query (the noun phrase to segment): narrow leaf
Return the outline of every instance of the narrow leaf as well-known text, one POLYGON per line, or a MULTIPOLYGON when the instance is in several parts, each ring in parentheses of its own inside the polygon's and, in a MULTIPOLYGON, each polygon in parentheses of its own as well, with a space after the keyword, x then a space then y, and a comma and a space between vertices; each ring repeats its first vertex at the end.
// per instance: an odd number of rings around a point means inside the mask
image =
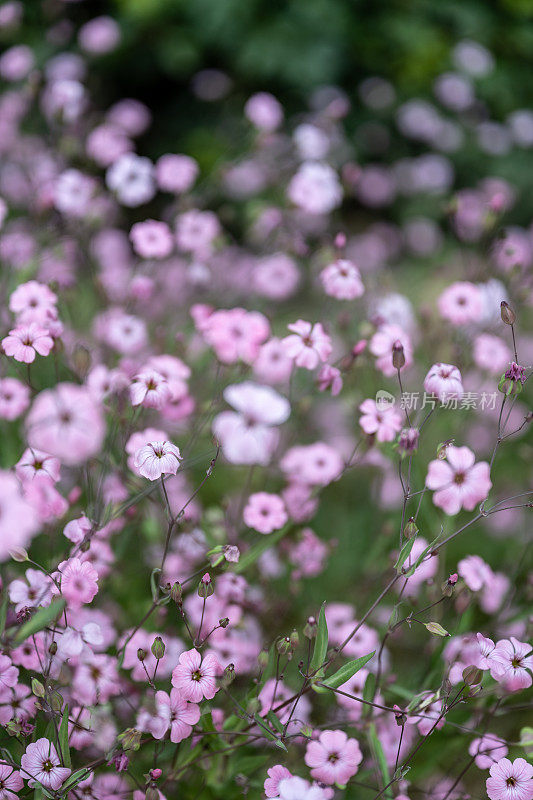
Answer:
POLYGON ((69 708, 68 704, 65 706, 59 730, 59 742, 60 748, 63 758, 64 766, 70 768, 71 766, 71 762, 68 739, 68 728, 69 708))
POLYGON ((14 645, 20 644, 30 637, 42 630, 52 623, 62 612, 66 604, 65 599, 59 596, 47 607, 39 609, 31 618, 19 628, 14 638, 14 645))
POLYGON ((321 668, 325 660, 328 646, 328 631, 325 613, 325 602, 321 605, 318 621, 317 635, 315 641, 315 645, 310 665, 310 674, 317 679, 322 679, 325 671, 321 668))
POLYGON ((315 687, 318 692, 324 692, 326 687, 330 689, 335 689, 345 683, 349 680, 372 659, 376 652, 374 651, 367 655, 351 661, 343 666, 329 678, 325 678, 321 683, 323 685, 315 687))
POLYGON ((399 554, 398 558, 396 562, 395 567, 397 574, 401 574, 402 569, 403 565, 409 556, 413 547, 416 537, 413 537, 405 542, 399 554))

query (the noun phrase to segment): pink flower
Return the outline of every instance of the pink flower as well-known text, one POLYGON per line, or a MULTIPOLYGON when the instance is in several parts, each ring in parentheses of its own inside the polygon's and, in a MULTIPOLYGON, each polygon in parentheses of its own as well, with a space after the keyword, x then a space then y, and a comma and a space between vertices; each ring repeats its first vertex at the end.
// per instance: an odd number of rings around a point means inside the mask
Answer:
POLYGON ((197 209, 192 209, 183 213, 178 217, 176 229, 176 241, 180 250, 192 253, 199 257, 207 256, 211 253, 214 239, 222 233, 219 221, 215 213, 211 211, 201 211, 197 209))
POLYGON ((283 500, 277 495, 264 492, 260 492, 251 495, 248 500, 243 512, 243 517, 245 524, 263 534, 268 534, 282 527, 287 522, 288 517, 283 500))
POLYGON ((357 773, 359 764, 362 760, 362 754, 357 740, 348 738, 345 732, 338 730, 325 730, 320 735, 317 741, 310 741, 307 746, 305 757, 305 762, 311 769, 311 776, 318 781, 331 785, 336 784, 345 785, 351 777, 357 773))
POLYGON ((291 202, 307 213, 315 215, 327 214, 342 203, 343 192, 337 173, 329 164, 313 161, 309 161, 302 164, 296 174, 292 177, 287 190, 287 194, 291 202))
POLYGON ((57 457, 66 465, 79 465, 99 451, 104 439, 105 431, 105 424, 100 406, 85 387, 67 383, 60 383, 53 389, 44 390, 36 396, 31 410, 26 419, 27 436, 29 446, 57 457))
POLYGON ((408 368, 412 363, 413 359, 413 350, 410 337, 401 327, 395 324, 388 324, 380 327, 371 339, 369 346, 370 352, 377 357, 376 366, 385 376, 390 377, 396 374, 397 371, 393 364, 393 347, 398 341, 403 348, 405 360, 405 364, 402 369, 408 368))
POLYGON ((156 480, 163 474, 169 474, 176 475, 181 457, 179 449, 174 445, 167 441, 150 443, 140 448, 135 455, 135 464, 140 474, 151 480, 156 480))
POLYGON ((8 335, 2 341, 2 346, 6 355, 11 356, 17 361, 28 364, 32 363, 35 359, 36 354, 47 356, 55 345, 47 330, 32 322, 28 324, 20 326, 11 330, 8 335))
POLYGON ((316 368, 320 362, 326 362, 332 351, 332 345, 330 337, 325 332, 320 322, 315 324, 300 319, 295 323, 288 325, 288 329, 294 333, 282 339, 288 357, 292 357, 297 366, 312 370, 316 368))
POLYGON ((480 556, 472 555, 461 559, 458 563, 458 573, 464 580, 469 589, 474 592, 478 592, 485 586, 491 583, 493 575, 491 568, 483 561, 480 556))
POLYGON ((533 659, 532 648, 530 644, 518 641, 514 636, 508 639, 498 641, 488 660, 492 677, 500 683, 509 691, 514 692, 530 687, 533 681, 531 674, 533 667, 533 659))
POLYGON ((312 486, 326 486, 342 474, 344 464, 341 456, 336 449, 323 442, 317 442, 310 445, 292 447, 285 454, 280 463, 281 469, 293 482, 306 484, 312 486))
POLYGON ((461 374, 458 368, 453 365, 438 362, 431 367, 424 381, 424 388, 428 394, 435 395, 439 400, 444 401, 453 397, 460 398, 464 392, 463 388, 461 374))
MULTIPOLYGON (((170 740, 174 743, 178 743, 190 736, 192 732, 192 726, 198 722, 200 718, 200 709, 198 705, 188 702, 180 691, 175 688, 171 690, 170 695, 163 691, 158 691, 156 694, 157 714, 167 720, 167 728, 170 727, 170 740)), ((155 738, 163 738, 158 736, 154 733, 155 738)))
POLYGON ((512 355, 510 349, 504 341, 498 337, 490 334, 484 333, 475 338, 473 346, 473 355, 476 365, 481 369, 486 370, 494 375, 499 375, 507 369, 512 359, 512 355))
POLYGON ((321 272, 320 277, 325 293, 339 300, 352 300, 358 298, 364 293, 364 289, 359 270, 354 263, 346 259, 339 259, 329 265, 321 272))
POLYGON ((209 315, 202 323, 201 329, 205 339, 213 348, 218 359, 225 364, 230 364, 241 360, 247 363, 253 363, 258 355, 260 346, 267 340, 270 334, 270 324, 264 315, 255 311, 247 311, 243 308, 219 309, 209 315))
POLYGON ((479 321, 482 317, 484 308, 483 303, 483 297, 480 289, 474 283, 466 282, 457 282, 449 286, 438 298, 438 308, 440 313, 443 318, 449 321, 454 325, 461 325, 479 321))
POLYGON ((358 407, 362 414, 359 423, 364 432, 369 435, 374 434, 379 442, 393 441, 396 435, 402 427, 402 414, 391 404, 377 404, 375 400, 371 399, 367 399, 358 407))
POLYGON ((491 655, 495 648, 494 642, 489 638, 483 636, 479 631, 476 635, 480 655, 479 664, 479 668, 483 670, 490 669, 491 663, 490 664, 491 655))
POLYGON ((262 131, 271 132, 278 128, 283 119, 283 110, 281 105, 278 101, 272 94, 265 92, 258 92, 250 97, 246 103, 244 111, 247 118, 257 128, 262 131))
POLYGON ((0 763, 0 800, 17 800, 18 793, 23 787, 23 780, 19 772, 9 765, 4 763, 0 763))
POLYGON ((6 377, 0 379, 0 418, 12 421, 26 411, 30 404, 30 391, 28 387, 15 378, 6 377))
POLYGON ((18 679, 19 671, 12 663, 10 658, 6 655, 0 654, 0 689, 11 688, 16 686, 18 679))
POLYGON ((16 613, 24 608, 30 608, 40 606, 46 606, 50 604, 52 597, 51 589, 53 585, 50 578, 39 570, 28 568, 25 574, 27 580, 17 579, 9 583, 9 597, 11 602, 15 604, 16 613))
POLYGON ((260 347, 256 358, 253 364, 253 369, 256 377, 268 384, 284 383, 288 380, 293 369, 293 361, 286 353, 282 340, 275 338, 271 338, 260 347))
POLYGON ((40 520, 35 510, 22 495, 20 484, 13 474, 0 470, 0 561, 5 560, 11 552, 20 547, 27 547, 29 543, 40 527, 40 520))
POLYGON ((130 386, 130 398, 133 406, 143 405, 145 407, 160 409, 170 398, 171 392, 168 382, 160 373, 153 369, 148 369, 135 376, 130 386))
POLYGON ((217 692, 216 677, 220 669, 218 661, 214 654, 208 653, 202 658, 201 654, 194 648, 181 654, 179 658, 179 663, 172 672, 172 686, 180 691, 184 698, 194 703, 199 703, 203 698, 212 699, 217 692))
POLYGON ((524 758, 517 758, 512 762, 504 757, 490 767, 490 777, 486 782, 487 794, 491 800, 530 800, 533 796, 533 767, 524 758))
POLYGON ((31 448, 27 448, 15 466, 15 470, 17 475, 21 481, 30 480, 37 476, 46 477, 55 483, 60 479, 60 460, 43 452, 31 448))
POLYGON ((98 592, 98 573, 88 561, 83 562, 78 558, 73 558, 62 562, 58 565, 58 569, 61 579, 61 594, 66 600, 69 606, 74 610, 80 609, 82 605, 90 603, 98 592))
POLYGON ((21 759, 21 767, 23 772, 35 779, 30 781, 30 785, 34 785, 35 781, 39 783, 46 789, 54 791, 58 790, 71 773, 71 769, 60 766, 60 759, 52 742, 45 738, 40 738, 34 743, 29 744, 21 759))
POLYGON ((475 757, 475 764, 480 769, 489 769, 493 764, 507 755, 508 749, 505 743, 492 734, 489 733, 477 738, 473 739, 469 747, 469 754, 475 757))
POLYGON ((158 159, 156 166, 156 178, 160 189, 177 194, 185 192, 192 186, 198 174, 199 170, 197 162, 192 158, 186 155, 178 154, 165 154, 158 159))
POLYGON ((457 514, 462 507, 471 512, 477 504, 486 499, 492 484, 490 478, 490 468, 487 462, 474 463, 475 459, 474 453, 467 447, 456 447, 451 445, 446 448, 446 460, 437 459, 430 462, 426 479, 426 486, 435 492, 433 496, 433 503, 438 507, 442 508, 446 514, 453 515, 457 514))
POLYGON ((135 252, 143 258, 158 259, 166 258, 172 252, 174 241, 170 230, 167 224, 163 222, 150 219, 133 225, 130 231, 130 236, 135 252))
POLYGON ((19 317, 28 312, 34 313, 54 310, 58 299, 56 294, 50 290, 47 285, 34 280, 18 285, 12 293, 9 300, 9 307, 11 311, 19 317))
POLYGON ((277 393, 274 389, 248 381, 238 384, 227 386, 223 394, 225 400, 237 411, 223 411, 215 417, 212 428, 215 435, 219 440, 224 454, 228 461, 235 464, 268 464, 279 442, 279 433, 275 427, 289 419, 290 406, 286 398, 277 393))
POLYGON ((267 772, 268 778, 264 782, 264 790, 267 798, 275 798, 279 796, 279 784, 281 780, 293 777, 292 776, 291 772, 285 767, 281 765, 275 765, 268 769, 267 772))
POLYGON ((318 389, 323 392, 329 389, 333 397, 337 396, 342 389, 343 381, 340 370, 325 363, 320 369, 317 379, 318 389))

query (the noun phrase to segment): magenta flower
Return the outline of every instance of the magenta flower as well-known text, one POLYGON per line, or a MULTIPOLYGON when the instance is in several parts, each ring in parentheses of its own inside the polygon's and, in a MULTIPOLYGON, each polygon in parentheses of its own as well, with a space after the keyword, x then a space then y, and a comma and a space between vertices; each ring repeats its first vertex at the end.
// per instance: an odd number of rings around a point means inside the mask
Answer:
POLYGON ((151 480, 156 480, 163 474, 169 474, 176 475, 179 466, 179 462, 182 458, 178 447, 167 441, 150 443, 140 448, 135 455, 135 465, 141 475, 151 480))
POLYGON ((358 409, 363 413, 358 423, 365 433, 369 435, 375 434, 377 441, 382 442, 393 441, 396 435, 402 427, 402 414, 391 404, 386 405, 382 404, 378 405, 374 399, 365 399, 358 409))
POLYGON ((288 329, 294 333, 282 339, 286 354, 292 358, 297 366, 313 371, 321 362, 325 362, 329 357, 332 351, 332 345, 330 337, 325 332, 320 322, 315 324, 300 319, 293 323, 288 325, 288 329))
POLYGON ((430 462, 426 479, 426 486, 435 492, 433 496, 433 501, 436 506, 442 508, 445 513, 451 515, 457 514, 462 507, 471 512, 477 504, 486 499, 492 485, 489 464, 485 462, 475 463, 474 453, 467 447, 456 447, 451 445, 446 448, 446 460, 437 459, 430 462))
POLYGON ((268 534, 282 527, 288 521, 288 515, 283 500, 277 495, 264 492, 258 492, 250 496, 246 505, 243 511, 243 518, 246 525, 263 534, 268 534))
POLYGON ((512 762, 507 758, 503 758, 490 767, 490 777, 486 782, 487 794, 491 800, 530 800, 533 796, 533 767, 524 758, 517 758, 512 762))
POLYGON ((17 794, 23 787, 23 779, 18 771, 8 764, 4 763, 0 763, 0 800, 17 800, 17 794))
POLYGON ((428 394, 434 395, 441 401, 452 398, 460 398, 464 392, 463 388, 461 374, 458 368, 453 365, 438 362, 431 367, 424 381, 424 388, 428 394))
POLYGON ((54 791, 58 790, 71 773, 71 769, 60 766, 60 759, 52 742, 45 738, 40 738, 34 743, 29 744, 21 759, 21 767, 24 773, 35 780, 30 780, 30 785, 34 785, 36 781, 41 784, 44 788, 54 791))
POLYGON ((213 653, 209 653, 202 658, 201 654, 194 648, 181 654, 179 658, 179 663, 172 672, 172 686, 180 691, 184 698, 194 703, 199 703, 203 698, 212 699, 217 692, 216 677, 220 669, 217 658, 213 653))
POLYGON ((8 335, 2 341, 2 346, 6 355, 11 356, 17 361, 28 364, 32 363, 35 360, 36 354, 47 356, 54 346, 54 342, 47 330, 41 327, 32 321, 30 324, 20 326, 11 330, 8 335))
MULTIPOLYGON (((174 743, 178 743, 190 736, 192 732, 192 726, 198 722, 200 718, 200 707, 194 703, 188 702, 183 695, 177 688, 171 690, 170 695, 163 691, 156 692, 157 715, 167 721, 166 728, 170 727, 170 740, 174 743)), ((154 733, 155 738, 163 738, 158 736, 154 733)))
POLYGON ((305 762, 311 769, 311 776, 318 781, 330 785, 336 784, 345 785, 351 777, 357 773, 359 765, 362 760, 362 754, 357 740, 348 738, 345 732, 338 730, 325 730, 320 735, 317 741, 310 741, 307 746, 305 757, 305 762))

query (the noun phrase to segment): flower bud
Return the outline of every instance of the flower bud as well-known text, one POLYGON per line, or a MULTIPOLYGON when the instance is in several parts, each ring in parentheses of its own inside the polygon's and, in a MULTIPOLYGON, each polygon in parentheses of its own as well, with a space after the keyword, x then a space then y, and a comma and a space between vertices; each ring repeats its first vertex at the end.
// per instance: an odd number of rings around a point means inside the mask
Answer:
POLYGON ((31 685, 32 689, 32 693, 36 696, 42 698, 45 696, 45 690, 43 684, 35 678, 32 678, 31 685))
POLYGON ((229 618, 226 617, 219 620, 219 626, 224 629, 227 628, 230 622, 229 618))
POLYGON ((140 746, 141 735, 142 737, 141 731, 134 728, 128 728, 116 738, 121 742, 123 750, 138 750, 140 746))
POLYGON ((164 642, 160 636, 156 636, 151 646, 151 652, 158 661, 164 657, 166 648, 164 642))
POLYGON ((74 348, 72 358, 72 364, 75 371, 81 378, 84 378, 88 372, 92 362, 90 351, 84 345, 77 343, 74 348))
POLYGON ((200 582, 198 586, 198 596, 202 598, 206 598, 214 594, 214 587, 211 580, 209 573, 205 573, 200 582))
POLYGON ((299 644, 299 636, 297 631, 293 630, 290 636, 291 649, 295 650, 298 648, 299 644))
POLYGON ((500 306, 501 310, 501 318, 504 323, 508 325, 513 325, 516 320, 516 314, 506 301, 502 301, 500 306))
POLYGON ((339 232, 336 236, 334 241, 335 247, 336 249, 341 250, 346 246, 346 236, 343 232, 339 232))
POLYGON ((50 696, 49 700, 49 704, 52 710, 57 713, 61 712, 63 705, 63 697, 58 691, 54 691, 50 696))
POLYGON ((466 685, 475 686, 482 682, 483 675, 482 671, 478 668, 474 666, 468 666, 463 670, 462 674, 463 680, 466 685))
POLYGON ((277 641, 276 646, 277 651, 280 655, 284 655, 288 654, 291 650, 291 642, 289 637, 283 637, 277 641))
POLYGON ((48 652, 51 656, 55 656, 57 652, 58 646, 56 641, 52 641, 49 647, 48 648, 48 652))
POLYGON ((220 684, 223 688, 227 688, 235 679, 235 671, 233 663, 229 663, 224 670, 222 677, 220 679, 220 684))
POLYGON ((438 623, 439 622, 432 621, 423 624, 429 632, 435 635, 443 637, 449 637, 451 634, 438 623))
POLYGON ((177 581, 173 583, 173 584, 170 590, 170 597, 176 604, 181 605, 182 601, 182 588, 180 583, 177 581))
POLYGON ((158 768, 154 768, 150 770, 150 778, 153 780, 157 780, 160 778, 162 774, 162 770, 158 768))
POLYGON ((145 660, 147 653, 143 648, 139 648, 137 651, 137 657, 140 662, 142 662, 145 660))
POLYGON ((28 553, 24 548, 20 547, 15 547, 9 551, 9 554, 12 559, 17 562, 22 563, 28 560, 28 553))
POLYGON ((414 538, 418 533, 419 530, 415 522, 413 517, 410 518, 404 528, 404 538, 409 539, 414 538))
POLYGON ((306 638, 311 639, 315 638, 317 634, 317 623, 315 617, 310 616, 307 621, 303 631, 306 638))
POLYGON ((396 703, 393 707, 396 724, 400 727, 403 727, 407 721, 407 717, 405 713, 396 703))
POLYGON ((400 370, 405 364, 405 358, 404 349, 402 344, 400 340, 396 340, 393 345, 392 350, 392 360, 393 366, 396 370, 400 370))
POLYGON ((267 666, 269 661, 269 654, 268 650, 262 649, 257 657, 258 667, 262 673, 267 666))

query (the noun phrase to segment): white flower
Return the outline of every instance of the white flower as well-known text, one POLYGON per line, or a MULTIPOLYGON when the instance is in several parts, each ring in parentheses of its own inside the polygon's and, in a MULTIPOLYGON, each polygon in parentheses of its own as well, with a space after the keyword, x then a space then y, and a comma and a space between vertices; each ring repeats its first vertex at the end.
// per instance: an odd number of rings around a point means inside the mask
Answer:
POLYGON ((135 465, 138 469, 139 473, 150 480, 156 480, 163 474, 170 474, 175 475, 179 467, 179 463, 181 456, 179 449, 169 441, 157 442, 150 443, 140 448, 135 455, 135 465))

